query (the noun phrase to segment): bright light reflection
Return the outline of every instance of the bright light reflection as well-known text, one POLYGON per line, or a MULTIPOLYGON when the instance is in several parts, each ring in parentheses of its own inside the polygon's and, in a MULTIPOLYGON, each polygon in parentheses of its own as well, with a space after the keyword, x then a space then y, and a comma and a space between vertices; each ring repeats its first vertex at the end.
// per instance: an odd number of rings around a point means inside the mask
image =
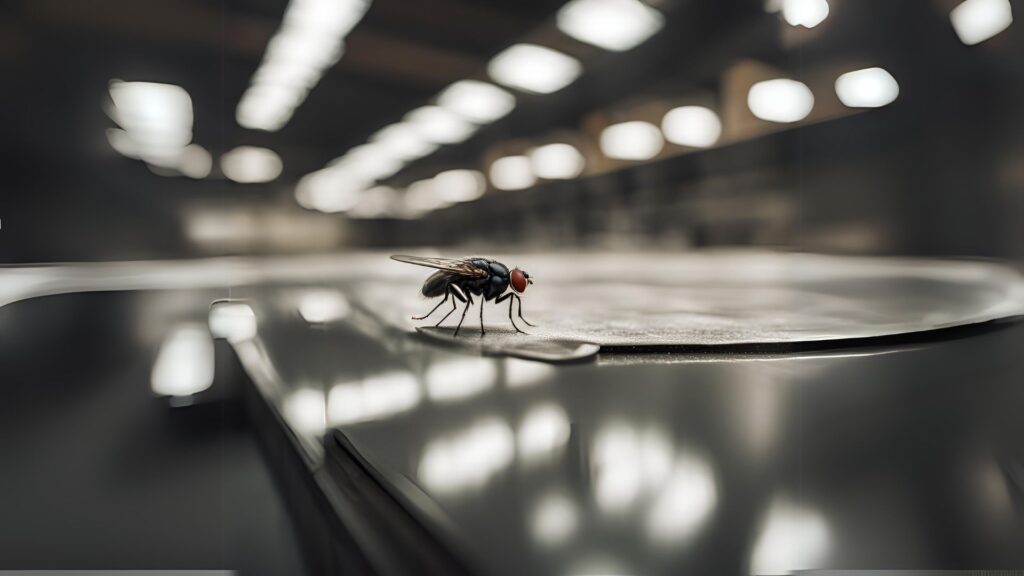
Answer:
POLYGON ((653 541, 666 544, 675 544, 690 539, 706 520, 717 504, 717 489, 712 471, 706 461, 688 454, 681 454, 677 459, 670 474, 653 498, 647 517, 647 529, 653 541))
POLYGON ((486 182, 480 171, 460 169, 443 171, 433 178, 433 186, 442 200, 454 203, 471 201, 480 198, 486 190, 486 182))
POLYGON ((827 559, 830 546, 830 531, 824 518, 816 511, 781 500, 774 500, 765 517, 751 556, 750 571, 752 575, 765 575, 790 574, 797 570, 805 570, 819 568, 827 559))
POLYGON ((496 417, 479 421, 460 433, 428 442, 425 448, 417 469, 417 475, 427 488, 441 494, 451 494, 479 488, 512 463, 514 456, 514 439, 511 430, 505 422, 496 417))
POLYGON ((437 402, 447 402, 461 400, 481 393, 492 388, 496 378, 496 369, 493 361, 485 358, 462 358, 436 362, 428 367, 425 377, 428 395, 431 400, 437 402))
POLYGON ((782 11, 783 17, 790 26, 802 26, 808 28, 814 28, 822 22, 828 17, 830 9, 827 0, 783 0, 782 7, 782 11))
POLYGON ((320 390, 305 388, 296 390, 286 397, 283 404, 283 415, 293 429, 301 433, 320 435, 326 430, 326 413, 324 393, 320 390))
POLYGON ((487 66, 488 74, 496 81, 507 86, 530 92, 545 94, 556 92, 574 81, 582 72, 582 65, 578 60, 555 50, 538 45, 526 44, 515 44, 494 57, 487 66))
POLYGON ((530 522, 532 536, 539 542, 546 545, 558 545, 563 543, 567 540, 576 532, 579 521, 579 513, 578 508, 572 500, 561 494, 551 494, 544 497, 539 503, 533 512, 530 522))
POLYGON ((438 97, 438 105, 472 122, 481 124, 495 121, 507 115, 515 107, 515 97, 510 93, 489 83, 473 80, 463 80, 453 84, 444 90, 438 97))
POLYGON ((224 338, 231 342, 237 342, 249 339, 257 334, 257 325, 255 313, 249 305, 243 303, 226 301, 212 303, 208 317, 209 331, 215 338, 224 338))
POLYGON ((774 79, 756 83, 750 89, 747 100, 749 109, 756 117, 767 121, 783 123, 791 123, 804 119, 812 110, 814 103, 814 97, 809 88, 801 82, 789 79, 774 79))
POLYGON ((220 160, 221 170, 227 178, 239 183, 260 183, 272 181, 280 175, 283 169, 281 158, 275 152, 266 148, 250 146, 239 146, 222 155, 220 160))
POLYGON ((453 144, 463 142, 476 131, 476 126, 472 124, 446 109, 438 106, 424 106, 410 112, 402 119, 414 128, 421 137, 428 141, 440 144, 453 144))
POLYGON ((613 513, 621 512, 631 507, 644 490, 661 484, 670 472, 673 460, 672 447, 666 435, 659 430, 651 429, 641 432, 625 424, 611 424, 600 429, 594 441, 592 451, 593 479, 597 503, 603 510, 613 513))
POLYGON ((600 135, 600 148, 606 157, 627 160, 647 160, 653 158, 662 150, 664 142, 660 130, 654 125, 648 122, 640 121, 631 121, 607 126, 600 135))
POLYGON ((572 145, 565 143, 553 143, 538 147, 530 152, 530 163, 534 174, 538 177, 548 179, 569 179, 577 177, 583 172, 585 165, 585 160, 582 154, 572 145))
POLYGON ((298 311, 300 315, 307 323, 316 324, 335 322, 344 318, 350 313, 349 301, 340 292, 329 290, 312 290, 302 294, 298 306, 298 311))
POLYGON ((522 458, 527 461, 551 455, 568 443, 570 432, 570 422, 565 412, 560 406, 553 404, 545 404, 531 409, 525 416, 518 430, 517 437, 519 452, 522 458))
POLYGON ((535 184, 536 180, 531 168, 530 160, 525 156, 518 155, 499 158, 492 163, 489 170, 489 177, 492 185, 496 188, 504 190, 519 190, 527 188, 535 184))
POLYGON ((680 145, 701 148, 709 147, 716 143, 720 136, 722 131, 721 121, 715 112, 705 107, 699 106, 683 106, 671 110, 663 117, 661 127, 666 139, 670 142, 680 145))
POLYGON ((200 179, 207 177, 211 173, 213 163, 211 154, 204 148, 197 144, 193 143, 185 147, 182 152, 178 168, 181 173, 189 178, 200 179))
POLYGON ((549 379, 555 374, 555 368, 548 364, 541 362, 523 360, 511 358, 505 359, 505 366, 506 382, 509 388, 515 388, 531 386, 549 379))
POLYGON ((996 35, 1009 27, 1013 21, 1012 8, 1009 0, 966 0, 951 10, 950 19, 955 31, 961 42, 967 45, 974 45, 984 41, 996 35))
POLYGON ((664 18, 660 12, 637 0, 572 0, 559 10, 556 21, 559 29, 566 34, 578 40, 612 51, 626 51, 640 44, 661 29, 664 23, 664 18))
POLYGON ((873 108, 884 106, 894 101, 899 93, 899 85, 890 73, 880 67, 874 67, 845 73, 838 77, 835 83, 835 90, 841 102, 848 107, 873 108))
POLYGON ((156 395, 182 397, 192 395, 207 389, 214 383, 214 344, 209 332, 202 325, 184 324, 176 327, 166 338, 160 348, 151 373, 151 388, 156 395))
POLYGON ((401 371, 379 373, 360 382, 339 383, 332 387, 328 395, 327 414, 328 422, 332 425, 347 424, 379 419, 413 409, 421 400, 421 392, 419 384, 410 373, 401 371))

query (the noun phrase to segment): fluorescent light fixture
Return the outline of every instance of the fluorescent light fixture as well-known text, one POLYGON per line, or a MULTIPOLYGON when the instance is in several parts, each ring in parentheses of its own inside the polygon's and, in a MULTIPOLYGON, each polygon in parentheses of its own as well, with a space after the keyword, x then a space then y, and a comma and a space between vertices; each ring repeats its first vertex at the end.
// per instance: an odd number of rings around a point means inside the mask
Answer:
POLYGON ((774 79, 756 83, 749 89, 747 102, 749 109, 757 118, 768 121, 782 123, 791 123, 804 119, 812 110, 814 103, 814 96, 808 87, 803 83, 789 79, 774 79))
POLYGON ((351 173, 356 174, 364 180, 369 181, 386 178, 395 174, 404 166, 404 162, 392 154, 390 150, 378 143, 360 145, 351 149, 343 156, 330 163, 329 166, 336 166, 348 169, 351 173))
POLYGON ((485 179, 481 173, 474 170, 456 169, 442 172, 436 175, 433 180, 433 185, 439 195, 444 201, 453 203, 471 201, 477 199, 482 196, 486 189, 485 179))
POLYGON ((499 158, 491 164, 489 172, 490 181, 494 187, 503 190, 519 190, 527 188, 535 184, 536 180, 532 171, 530 159, 526 156, 516 155, 499 158))
POLYGON ((262 61, 236 110, 236 121, 245 128, 273 131, 279 130, 289 121, 295 110, 305 99, 308 93, 319 81, 325 70, 336 63, 344 52, 344 38, 364 15, 370 4, 369 0, 290 0, 281 26, 269 42, 262 61))
POLYGON ((418 159, 427 156, 437 149, 438 145, 423 138, 414 126, 406 122, 400 122, 384 127, 369 138, 370 143, 377 144, 394 158, 407 161, 418 159))
POLYGON ((452 203, 444 199, 437 189, 434 180, 431 178, 414 182, 409 185, 404 196, 404 207, 407 214, 415 215, 419 215, 448 206, 452 203))
POLYGON ((108 141, 115 150, 128 157, 142 160, 154 167, 172 170, 177 170, 184 149, 191 142, 193 117, 191 98, 184 89, 177 85, 146 82, 126 82, 113 79, 108 86, 112 104, 109 115, 124 130, 107 130, 108 141))
POLYGON ((423 138, 428 141, 440 144, 452 144, 459 143, 465 140, 475 132, 476 126, 444 108, 437 106, 424 106, 411 111, 405 116, 404 121, 408 122, 419 134, 423 138))
POLYGON ((666 140, 675 144, 686 146, 702 148, 712 146, 720 137, 722 130, 721 121, 715 112, 705 107, 697 106, 683 106, 671 110, 663 117, 661 125, 666 140))
POLYGON ((961 42, 967 45, 975 45, 992 37, 1008 28, 1013 21, 1011 4, 1009 0, 965 0, 951 11, 950 18, 955 31, 961 42))
POLYGON ((899 93, 899 85, 893 76, 883 68, 873 67, 845 73, 839 76, 835 83, 836 94, 844 105, 855 108, 875 108, 887 105, 895 100, 899 93))
POLYGON ((533 173, 538 177, 548 179, 570 179, 579 176, 585 168, 585 160, 581 153, 572 145, 565 143, 553 143, 538 147, 530 152, 530 161, 533 173))
POLYGON ((197 144, 193 143, 185 147, 182 151, 178 168, 181 173, 189 178, 200 179, 207 177, 210 173, 212 169, 212 156, 206 149, 197 144))
POLYGON ((600 148, 606 157, 627 160, 648 160, 658 155, 662 149, 664 144, 661 132, 654 124, 642 121, 629 121, 605 127, 600 136, 600 148))
POLYGON ((348 172, 342 168, 336 167, 331 167, 319 170, 306 175, 300 179, 295 188, 295 196, 298 203, 304 208, 329 213, 345 212, 355 206, 360 200, 361 192, 366 184, 365 180, 348 172))
POLYGON ((497 55, 489 62, 487 72, 495 81, 510 87, 530 92, 545 94, 556 92, 574 81, 582 71, 582 65, 578 60, 555 50, 538 45, 528 44, 515 44, 497 55))
POLYGON ((370 219, 396 216, 399 212, 400 196, 394 188, 387 186, 375 186, 359 194, 358 200, 352 207, 347 210, 346 215, 351 218, 370 219))
POLYGON ((783 0, 782 7, 782 14, 785 21, 792 26, 802 26, 808 28, 814 28, 822 22, 828 17, 830 10, 827 0, 783 0))
POLYGON ((664 18, 660 12, 637 0, 572 0, 559 10, 556 21, 559 29, 566 34, 580 41, 612 51, 626 51, 642 43, 662 28, 664 24, 664 18))
POLYGON ((207 389, 214 383, 214 347, 211 335, 202 325, 190 325, 186 324, 175 328, 167 337, 161 346, 151 374, 151 388, 156 395, 182 397, 192 395, 207 389))
POLYGON ((222 155, 220 160, 221 170, 227 178, 239 183, 260 183, 272 181, 282 173, 282 162, 280 157, 270 149, 251 146, 239 146, 222 155))
POLYGON ((475 80, 463 80, 453 84, 444 90, 438 97, 437 101, 440 106, 474 123, 482 124, 495 121, 507 115, 515 106, 515 97, 507 91, 488 83, 475 80))

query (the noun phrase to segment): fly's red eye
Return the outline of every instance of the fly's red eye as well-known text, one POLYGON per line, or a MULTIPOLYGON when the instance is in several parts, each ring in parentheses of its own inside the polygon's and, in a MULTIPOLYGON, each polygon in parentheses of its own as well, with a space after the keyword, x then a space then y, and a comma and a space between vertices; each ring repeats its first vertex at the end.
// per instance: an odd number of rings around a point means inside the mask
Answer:
POLYGON ((511 271, 510 276, 510 282, 512 287, 515 291, 520 293, 524 292, 527 286, 527 279, 524 273, 517 268, 511 271))

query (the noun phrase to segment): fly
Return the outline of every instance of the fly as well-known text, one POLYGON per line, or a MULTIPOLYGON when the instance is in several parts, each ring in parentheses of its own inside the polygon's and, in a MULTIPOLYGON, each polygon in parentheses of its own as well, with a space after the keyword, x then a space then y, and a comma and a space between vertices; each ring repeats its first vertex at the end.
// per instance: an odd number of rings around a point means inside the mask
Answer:
POLYGON ((496 305, 509 300, 509 320, 517 332, 524 333, 516 324, 512 316, 513 302, 519 303, 517 315, 526 325, 535 326, 522 317, 522 302, 520 296, 533 281, 528 273, 518 268, 509 269, 503 264, 494 260, 478 257, 459 259, 393 255, 392 260, 437 269, 424 282, 421 291, 424 296, 430 298, 444 296, 443 300, 423 317, 413 317, 414 320, 423 320, 429 317, 451 298, 452 309, 434 326, 438 326, 457 310, 457 300, 466 304, 453 337, 457 336, 469 308, 473 303, 473 295, 483 298, 480 308, 480 327, 481 337, 485 333, 483 321, 483 302, 493 300, 496 305))

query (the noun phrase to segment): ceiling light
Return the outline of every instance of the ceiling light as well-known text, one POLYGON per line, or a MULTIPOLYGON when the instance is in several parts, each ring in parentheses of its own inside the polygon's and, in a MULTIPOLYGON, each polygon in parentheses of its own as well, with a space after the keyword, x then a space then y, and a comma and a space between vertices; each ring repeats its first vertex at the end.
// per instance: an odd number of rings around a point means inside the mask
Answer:
POLYGON ((195 179, 201 179, 206 177, 210 174, 212 167, 212 158, 209 152, 201 146, 193 143, 185 147, 182 151, 179 161, 178 169, 185 176, 195 179))
POLYGON ((389 125, 372 135, 368 141, 378 145, 385 150, 392 156, 398 159, 409 161, 427 156, 437 149, 438 145, 422 138, 417 130, 410 123, 402 122, 389 125))
POLYGON ((662 120, 662 130, 667 140, 675 144, 693 147, 708 147, 714 144, 721 135, 722 127, 720 120, 715 112, 705 107, 697 106, 682 106, 669 111, 662 120))
POLYGON ((368 189, 359 195, 357 203, 348 210, 346 214, 352 218, 378 218, 395 215, 400 200, 397 191, 390 187, 384 186, 379 186, 368 189))
POLYGON ((250 146, 240 146, 220 156, 220 162, 221 170, 227 178, 239 183, 260 183, 272 181, 282 173, 282 162, 280 157, 270 149, 250 146))
POLYGON ((490 181, 495 188, 506 190, 518 190, 528 188, 534 184, 536 180, 531 168, 529 157, 516 155, 499 158, 492 163, 489 171, 490 181))
POLYGON ((308 174, 299 180, 295 189, 295 197, 300 206, 312 210, 328 213, 342 212, 350 209, 358 203, 365 183, 344 170, 333 167, 319 170, 308 174))
POLYGON ((113 79, 108 86, 112 104, 110 111, 111 118, 124 130, 108 130, 107 137, 112 147, 120 153, 128 157, 141 159, 155 167, 176 169, 183 150, 191 141, 193 117, 191 98, 184 89, 176 85, 145 82, 126 82, 113 79))
POLYGON ((579 176, 585 167, 585 161, 582 155, 574 146, 564 143, 553 143, 535 148, 530 154, 530 160, 533 173, 540 178, 551 179, 570 179, 579 176))
POLYGON ((844 73, 835 81, 835 90, 842 103, 849 107, 874 108, 884 106, 894 101, 899 93, 899 87, 894 77, 884 69, 875 67, 844 73))
POLYGON ((438 97, 438 104, 444 108, 463 117, 468 120, 477 123, 488 123, 501 118, 508 114, 515 106, 515 97, 510 93, 489 83, 473 80, 463 80, 453 84, 444 90, 438 97))
POLYGON ((808 28, 814 28, 822 22, 828 17, 830 10, 827 0, 783 0, 782 9, 783 17, 790 26, 802 26, 808 28))
POLYGON ((236 121, 245 128, 275 131, 283 127, 319 80, 326 69, 334 64, 342 55, 344 48, 344 38, 362 17, 370 5, 368 0, 291 0, 286 10, 282 25, 268 43, 262 62, 254 75, 250 86, 243 95, 236 110, 236 121))
POLYGON ((488 65, 488 74, 496 81, 507 86, 531 92, 544 94, 556 92, 574 81, 582 71, 582 64, 574 58, 549 48, 530 44, 515 44, 494 57, 488 65))
POLYGON ((950 18, 955 31, 961 42, 967 45, 975 45, 994 36, 1009 27, 1013 20, 1011 4, 1008 0, 965 0, 951 11, 950 18))
POLYGON ((814 103, 814 96, 808 87, 802 83, 791 79, 775 79, 755 83, 748 92, 748 107, 755 116, 763 120, 782 123, 790 123, 804 119, 812 110, 814 103))
POLYGON ((442 172, 436 175, 433 181, 433 185, 440 197, 447 202, 464 202, 474 200, 482 196, 486 189, 486 184, 483 176, 480 172, 473 170, 457 169, 442 172))
POLYGON ((395 174, 404 166, 404 162, 390 153, 388 149, 377 143, 364 144, 351 149, 343 156, 332 162, 330 166, 341 166, 347 168, 351 173, 360 175, 365 181, 370 181, 387 178, 395 174))
POLYGON ((645 160, 655 157, 661 150, 663 146, 662 134, 656 126, 648 122, 640 121, 630 121, 609 126, 604 129, 600 136, 600 148, 607 157, 628 160, 645 160))
POLYGON ((475 126, 451 112, 438 106, 425 106, 409 112, 404 119, 418 132, 421 137, 431 142, 442 144, 452 144, 459 143, 465 140, 475 132, 475 126))
POLYGON ((660 12, 637 0, 573 0, 561 8, 557 15, 557 26, 564 33, 578 40, 612 51, 626 51, 638 45, 650 37, 663 27, 664 18, 660 12))
POLYGON ((404 196, 404 205, 407 211, 414 215, 418 215, 448 206, 451 202, 444 200, 437 189, 433 179, 426 179, 417 181, 409 185, 404 196))

